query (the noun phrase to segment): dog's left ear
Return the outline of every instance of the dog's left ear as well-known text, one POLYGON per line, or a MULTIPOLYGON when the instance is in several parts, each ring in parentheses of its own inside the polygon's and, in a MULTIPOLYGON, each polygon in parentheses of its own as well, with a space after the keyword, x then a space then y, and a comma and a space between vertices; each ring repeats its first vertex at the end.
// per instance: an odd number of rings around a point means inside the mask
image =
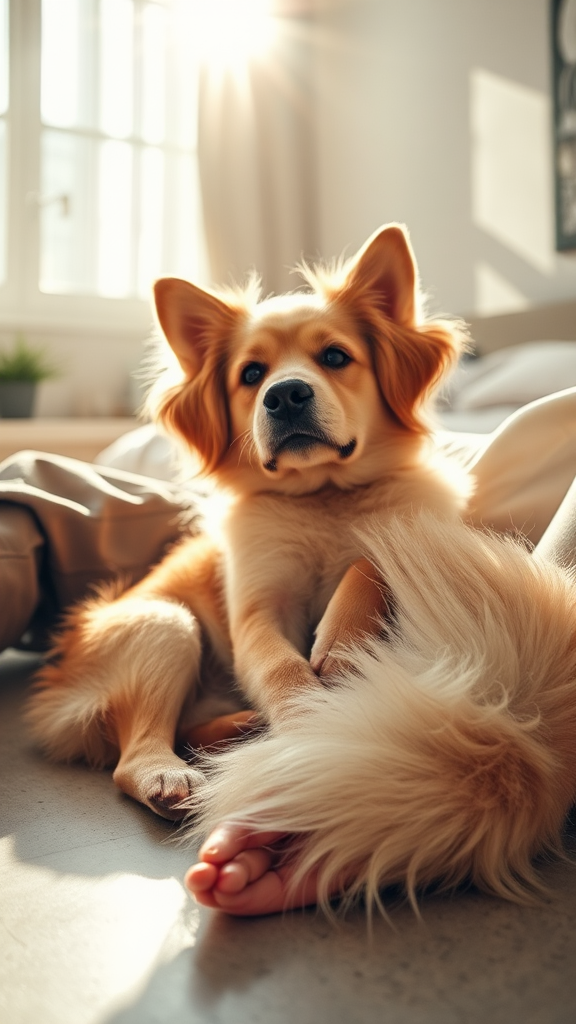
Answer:
POLYGON ((442 320, 420 322, 418 272, 407 233, 402 226, 394 224, 377 231, 344 268, 344 276, 332 290, 331 300, 344 304, 354 318, 372 350, 375 369, 384 401, 399 422, 407 429, 421 433, 427 431, 428 427, 422 414, 425 401, 446 370, 456 359, 465 346, 466 334, 461 324, 442 320))
POLYGON ((197 453, 206 472, 214 471, 224 456, 230 442, 229 418, 225 385, 224 381, 226 357, 231 337, 242 314, 234 304, 188 282, 173 278, 162 278, 154 284, 154 298, 159 324, 185 375, 185 380, 160 394, 156 407, 156 414, 164 424, 182 437, 197 453))

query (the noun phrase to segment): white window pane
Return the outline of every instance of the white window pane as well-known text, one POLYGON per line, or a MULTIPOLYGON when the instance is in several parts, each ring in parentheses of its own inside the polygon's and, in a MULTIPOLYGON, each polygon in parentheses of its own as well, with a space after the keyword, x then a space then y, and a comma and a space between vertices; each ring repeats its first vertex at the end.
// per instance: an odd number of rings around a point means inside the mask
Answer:
MULTIPOLYGON (((152 280, 166 272, 198 280, 205 279, 204 237, 196 157, 198 73, 194 26, 197 15, 196 2, 180 0, 41 0, 43 17, 42 56, 42 117, 52 125, 41 133, 40 286, 43 291, 65 294, 88 294, 119 298, 148 296, 152 280), (134 143, 134 136, 142 138, 144 145, 134 143), (167 142, 180 152, 163 148, 167 142)), ((6 205, 0 190, 0 273, 6 205)), ((0 16, 7 0, 0 0, 0 16)))
POLYGON ((98 195, 99 222, 98 227, 98 263, 97 290, 100 295, 114 297, 126 297, 134 293, 132 278, 132 227, 133 223, 132 202, 132 173, 133 147, 128 143, 112 141, 100 144, 99 169, 100 175, 98 195))
POLYGON ((89 294, 95 292, 94 256, 93 252, 95 235, 94 212, 96 143, 88 139, 49 129, 43 131, 41 142, 40 266, 40 289, 45 292, 65 294, 89 294))
POLYGON ((0 118, 0 284, 6 280, 7 222, 7 194, 6 190, 7 180, 7 133, 5 121, 0 118))
POLYGON ((141 71, 142 91, 142 113, 141 134, 146 142, 157 143, 164 141, 165 135, 165 118, 166 44, 166 11, 157 5, 148 3, 143 6, 141 27, 142 33, 142 67, 141 71))
POLYGON ((79 51, 80 33, 80 0, 42 0, 41 88, 41 113, 44 123, 62 127, 77 126, 80 122, 80 55, 79 51))
POLYGON ((100 128, 106 134, 119 138, 129 137, 133 131, 134 29, 134 7, 133 0, 101 0, 100 11, 101 20, 100 79, 100 128))
POLYGON ((140 232, 138 256, 138 294, 144 298, 149 298, 152 281, 161 274, 163 265, 164 179, 164 154, 159 149, 147 147, 141 152, 140 181, 140 232))
POLYGON ((4 113, 8 108, 9 96, 9 32, 8 9, 8 0, 0 0, 0 114, 4 113))
POLYGON ((205 257, 203 247, 204 234, 200 198, 198 167, 196 156, 190 155, 171 155, 166 162, 166 213, 165 224, 167 239, 166 252, 163 273, 174 274, 196 281, 203 281, 205 274, 205 257))
POLYGON ((197 142, 197 129, 199 54, 197 44, 197 18, 196 5, 182 1, 176 5, 173 17, 170 60, 168 68, 170 89, 170 101, 168 105, 168 138, 170 142, 187 149, 195 149, 197 142))

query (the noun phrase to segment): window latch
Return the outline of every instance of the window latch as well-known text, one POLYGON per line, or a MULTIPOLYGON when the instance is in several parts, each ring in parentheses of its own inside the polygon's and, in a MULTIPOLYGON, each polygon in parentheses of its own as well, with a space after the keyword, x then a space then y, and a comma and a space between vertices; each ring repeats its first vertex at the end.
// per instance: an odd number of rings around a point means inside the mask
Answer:
POLYGON ((28 192, 25 198, 26 205, 38 208, 43 208, 52 205, 59 205, 61 216, 65 218, 70 217, 71 203, 71 198, 69 194, 65 193, 42 194, 38 192, 28 192))

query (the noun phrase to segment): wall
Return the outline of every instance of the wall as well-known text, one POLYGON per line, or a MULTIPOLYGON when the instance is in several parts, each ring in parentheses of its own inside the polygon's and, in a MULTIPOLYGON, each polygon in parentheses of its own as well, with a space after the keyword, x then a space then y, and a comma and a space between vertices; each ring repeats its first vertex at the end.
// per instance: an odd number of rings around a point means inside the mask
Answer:
MULTIPOLYGON (((146 331, 117 334, 113 332, 85 331, 81 332, 27 329, 24 334, 30 344, 44 348, 50 361, 59 371, 57 377, 39 384, 35 412, 40 417, 65 417, 69 416, 98 417, 130 415, 138 401, 138 385, 133 376, 138 369, 145 351, 146 331)), ((0 333, 0 347, 10 350, 17 332, 2 329, 0 333)))
POLYGON ((434 308, 461 314, 504 312, 576 296, 576 255, 554 253, 548 0, 318 0, 318 185, 321 253, 328 257, 346 249, 351 253, 381 223, 396 219, 409 225, 424 284, 434 308))

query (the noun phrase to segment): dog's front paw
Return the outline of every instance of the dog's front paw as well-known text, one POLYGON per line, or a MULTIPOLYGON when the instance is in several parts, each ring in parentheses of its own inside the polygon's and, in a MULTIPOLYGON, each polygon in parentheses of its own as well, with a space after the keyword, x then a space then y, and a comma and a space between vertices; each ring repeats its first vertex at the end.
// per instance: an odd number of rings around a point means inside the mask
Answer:
POLYGON ((305 695, 324 688, 321 681, 315 674, 309 664, 303 660, 294 663, 289 667, 284 665, 281 671, 276 674, 275 680, 277 684, 268 696, 267 718, 272 726, 281 726, 296 716, 302 714, 305 709, 305 695))
POLYGON ((113 775, 114 782, 122 791, 140 802, 162 817, 175 821, 182 819, 190 811, 186 804, 202 777, 200 772, 187 766, 184 762, 174 756, 174 762, 153 766, 137 761, 120 762, 113 775))
POLYGON ((150 790, 145 802, 151 809, 161 816, 173 820, 179 820, 185 816, 189 809, 183 805, 190 797, 201 778, 200 772, 192 769, 168 769, 157 774, 150 782, 150 790))

